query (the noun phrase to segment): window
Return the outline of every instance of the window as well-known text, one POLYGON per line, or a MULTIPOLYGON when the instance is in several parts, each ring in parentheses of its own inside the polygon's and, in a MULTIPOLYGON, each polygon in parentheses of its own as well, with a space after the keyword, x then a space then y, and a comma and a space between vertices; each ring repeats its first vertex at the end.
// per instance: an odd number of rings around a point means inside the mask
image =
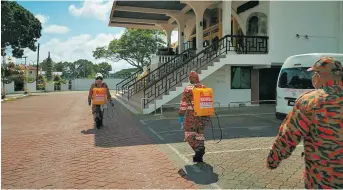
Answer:
POLYGON ((251 89, 251 67, 236 66, 232 66, 231 69, 231 89, 251 89))
POLYGON ((308 72, 307 69, 309 68, 302 67, 300 68, 286 68, 281 70, 280 72, 280 76, 278 86, 280 88, 302 89, 314 89, 313 85, 312 84, 312 78, 313 72, 308 72))
POLYGON ((250 18, 248 24, 248 34, 253 36, 258 34, 259 30, 259 25, 258 27, 259 21, 259 20, 257 16, 254 16, 250 18))

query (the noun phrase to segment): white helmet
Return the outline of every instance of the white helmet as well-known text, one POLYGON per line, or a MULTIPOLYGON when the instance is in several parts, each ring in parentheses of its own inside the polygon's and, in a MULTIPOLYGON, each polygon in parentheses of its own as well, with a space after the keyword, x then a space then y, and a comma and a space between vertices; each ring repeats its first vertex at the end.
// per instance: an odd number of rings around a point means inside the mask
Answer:
POLYGON ((103 75, 101 73, 97 73, 95 76, 95 79, 99 78, 103 79, 103 75))

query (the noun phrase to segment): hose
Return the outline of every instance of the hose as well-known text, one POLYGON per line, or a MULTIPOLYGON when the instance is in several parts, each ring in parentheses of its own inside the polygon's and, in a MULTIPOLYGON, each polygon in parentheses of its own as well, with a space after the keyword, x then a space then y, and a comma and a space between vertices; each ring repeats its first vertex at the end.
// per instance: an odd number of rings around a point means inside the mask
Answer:
MULTIPOLYGON (((215 112, 215 113, 217 120, 218 126, 220 130, 220 140, 217 142, 215 143, 217 143, 221 142, 222 138, 222 130, 221 128, 218 114, 215 112)), ((213 141, 215 141, 214 129, 213 124, 211 119, 210 117, 210 121, 212 130, 213 141)), ((193 102, 188 102, 191 106, 194 112, 194 107, 192 103, 193 102)), ((193 123, 193 127, 195 128, 195 120, 193 123)), ((187 112, 189 110, 186 110, 186 114, 187 112)), ((203 125, 204 125, 204 123, 200 123, 203 125)))

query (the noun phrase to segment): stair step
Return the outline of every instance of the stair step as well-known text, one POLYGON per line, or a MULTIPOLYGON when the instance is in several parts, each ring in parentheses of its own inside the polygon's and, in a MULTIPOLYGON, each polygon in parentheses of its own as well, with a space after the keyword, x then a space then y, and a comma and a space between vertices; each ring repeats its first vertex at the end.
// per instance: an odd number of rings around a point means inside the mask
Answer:
POLYGON ((123 103, 128 105, 133 108, 136 112, 140 113, 141 111, 141 104, 137 102, 133 101, 128 101, 127 98, 123 98, 119 95, 120 96, 116 95, 115 95, 117 99, 121 100, 122 103, 123 101, 123 103))

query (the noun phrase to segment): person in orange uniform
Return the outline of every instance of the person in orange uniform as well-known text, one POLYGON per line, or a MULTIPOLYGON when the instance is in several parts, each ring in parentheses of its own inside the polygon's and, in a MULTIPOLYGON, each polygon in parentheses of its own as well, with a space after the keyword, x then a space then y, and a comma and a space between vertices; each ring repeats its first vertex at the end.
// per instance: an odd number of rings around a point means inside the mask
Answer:
MULTIPOLYGON (((89 92, 88 99, 88 103, 89 107, 91 105, 91 101, 93 96, 93 88, 107 88, 107 97, 108 101, 112 104, 113 107, 114 103, 112 101, 111 95, 108 87, 106 83, 103 82, 103 75, 101 73, 97 73, 95 77, 95 83, 92 83, 89 92)), ((96 121, 95 122, 96 117, 96 105, 92 105, 92 112, 95 123, 96 121)), ((99 127, 103 125, 103 120, 101 119, 100 121, 100 125, 99 127)), ((100 114, 100 118, 104 118, 103 117, 103 113, 101 112, 100 114)))
POLYGON ((200 83, 198 74, 194 71, 190 71, 189 80, 191 84, 185 88, 181 98, 181 103, 179 111, 179 116, 178 120, 180 124, 183 124, 185 133, 185 141, 187 141, 196 154, 193 157, 193 162, 203 162, 203 156, 205 153, 205 146, 204 141, 205 139, 204 134, 204 130, 205 126, 209 124, 210 117, 198 117, 194 115, 193 95, 192 92, 193 88, 207 88, 202 84, 200 83), (185 122, 183 119, 185 115, 185 122))
POLYGON ((278 135, 267 158, 267 167, 270 169, 276 169, 282 160, 287 159, 295 149, 298 143, 303 139, 304 143, 305 169, 305 188, 312 189, 325 189, 334 188, 343 189, 343 89, 342 76, 343 72, 341 63, 334 58, 330 57, 321 57, 308 71, 314 72, 312 82, 315 90, 305 93, 298 98, 293 109, 288 115, 281 125, 278 135))

